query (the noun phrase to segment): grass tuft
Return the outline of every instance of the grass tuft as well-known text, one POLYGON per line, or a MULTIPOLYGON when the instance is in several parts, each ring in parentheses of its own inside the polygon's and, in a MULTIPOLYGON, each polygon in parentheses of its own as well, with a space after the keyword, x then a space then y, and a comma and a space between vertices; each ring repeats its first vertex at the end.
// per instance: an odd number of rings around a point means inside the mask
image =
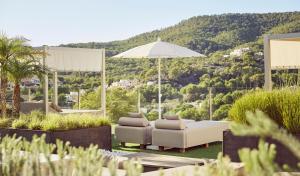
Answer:
POLYGON ((299 109, 300 101, 300 89, 295 89, 287 88, 285 89, 269 91, 265 91, 261 90, 249 93, 245 95, 234 103, 232 107, 229 112, 229 118, 237 122, 242 123, 246 123, 246 112, 249 111, 254 113, 257 109, 262 111, 265 113, 280 126, 286 129, 291 132, 300 132, 300 107, 299 109))

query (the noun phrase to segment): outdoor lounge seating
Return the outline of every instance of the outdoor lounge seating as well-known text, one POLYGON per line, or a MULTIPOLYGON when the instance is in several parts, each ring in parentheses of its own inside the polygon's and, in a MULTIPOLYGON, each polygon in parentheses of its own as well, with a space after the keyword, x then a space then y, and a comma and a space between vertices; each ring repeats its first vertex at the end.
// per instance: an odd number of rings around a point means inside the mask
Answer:
POLYGON ((185 149, 191 147, 206 144, 208 147, 208 143, 220 141, 223 141, 223 131, 228 129, 228 123, 224 121, 206 121, 193 122, 187 123, 182 120, 172 120, 160 119, 155 122, 155 127, 152 131, 152 144, 158 146, 160 150, 164 150, 165 147, 172 148, 179 148, 181 152, 185 152, 185 149))
POLYGON ((151 144, 152 136, 152 128, 149 122, 142 114, 138 113, 129 113, 128 117, 121 117, 118 122, 118 126, 115 129, 116 140, 120 142, 123 147, 127 143, 133 143, 140 144, 140 149, 145 149, 146 145, 151 144))

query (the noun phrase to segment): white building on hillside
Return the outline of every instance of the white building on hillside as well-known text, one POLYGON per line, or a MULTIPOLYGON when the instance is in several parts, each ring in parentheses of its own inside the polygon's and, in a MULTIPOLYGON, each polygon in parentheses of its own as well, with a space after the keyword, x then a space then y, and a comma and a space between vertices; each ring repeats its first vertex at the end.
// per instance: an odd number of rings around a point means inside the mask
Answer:
POLYGON ((230 56, 235 56, 239 57, 242 56, 243 53, 250 51, 250 48, 248 47, 244 48, 242 48, 236 49, 230 53, 230 56))
POLYGON ((117 82, 113 82, 110 86, 109 88, 111 88, 118 87, 127 89, 130 88, 134 87, 138 85, 138 80, 134 79, 132 80, 121 80, 117 82))

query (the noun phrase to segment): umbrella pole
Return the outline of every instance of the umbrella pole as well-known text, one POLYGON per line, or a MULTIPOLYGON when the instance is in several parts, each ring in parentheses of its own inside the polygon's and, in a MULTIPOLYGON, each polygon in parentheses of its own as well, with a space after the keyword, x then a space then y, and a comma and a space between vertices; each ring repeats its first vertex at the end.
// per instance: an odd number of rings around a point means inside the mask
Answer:
POLYGON ((140 89, 138 89, 138 106, 137 104, 138 108, 138 112, 141 113, 141 104, 140 106, 141 103, 141 99, 140 101, 141 98, 140 93, 140 89))
POLYGON ((161 119, 161 58, 158 58, 158 107, 159 119, 161 119))

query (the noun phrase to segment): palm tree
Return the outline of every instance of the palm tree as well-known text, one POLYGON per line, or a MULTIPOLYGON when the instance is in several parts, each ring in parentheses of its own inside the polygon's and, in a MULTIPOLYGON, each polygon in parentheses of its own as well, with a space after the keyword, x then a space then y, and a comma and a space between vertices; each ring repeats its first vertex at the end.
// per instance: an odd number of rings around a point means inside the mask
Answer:
POLYGON ((1 76, 0 97, 0 105, 2 116, 2 117, 6 117, 6 92, 8 79, 8 75, 7 71, 8 67, 8 63, 13 60, 30 57, 31 58, 33 58, 36 53, 33 49, 26 44, 27 40, 26 39, 21 37, 9 38, 4 34, 0 34, 0 67, 1 71, 0 72, 1 76))
POLYGON ((35 75, 39 76, 40 77, 44 74, 46 70, 45 69, 39 60, 35 58, 26 58, 24 59, 19 59, 11 60, 8 64, 7 72, 8 70, 10 80, 12 80, 14 84, 13 97, 13 116, 15 117, 19 117, 20 107, 20 84, 22 79, 26 78, 30 78, 35 75))

